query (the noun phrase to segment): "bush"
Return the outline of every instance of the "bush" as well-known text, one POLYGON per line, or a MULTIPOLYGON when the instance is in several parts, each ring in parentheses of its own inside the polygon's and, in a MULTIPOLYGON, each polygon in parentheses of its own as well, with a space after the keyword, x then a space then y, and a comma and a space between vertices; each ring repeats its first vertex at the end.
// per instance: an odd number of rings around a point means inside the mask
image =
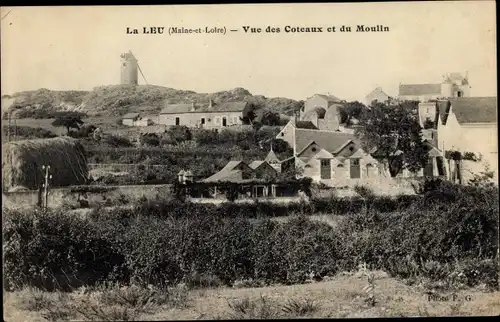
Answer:
POLYGON ((108 135, 104 138, 103 142, 113 147, 132 147, 133 145, 128 138, 114 135, 108 135))
MULTIPOLYGON (((10 288, 24 284, 48 288, 60 288, 84 284, 91 285, 105 280, 126 283, 166 285, 183 282, 192 286, 232 284, 236 281, 251 280, 266 284, 279 282, 286 284, 303 282, 311 276, 330 276, 336 272, 355 269, 362 262, 374 269, 385 270, 394 276, 442 281, 450 286, 459 285, 473 286, 482 283, 491 286, 497 285, 495 260, 497 240, 498 189, 445 185, 413 200, 399 197, 393 202, 388 199, 374 199, 369 211, 350 214, 335 227, 309 219, 302 214, 282 223, 265 219, 252 221, 245 217, 272 216, 297 212, 312 213, 318 206, 312 209, 304 204, 294 204, 287 206, 258 203, 254 205, 225 204, 221 206, 185 203, 178 200, 143 202, 132 209, 96 209, 86 219, 57 212, 30 212, 4 211, 4 273, 6 285, 10 288), (384 212, 376 208, 388 210, 399 207, 403 204, 409 205, 408 209, 384 212)), ((336 202, 326 203, 325 209, 352 210, 352 200, 359 200, 361 210, 366 200, 353 199, 340 206, 336 202)))
POLYGON ((6 125, 8 126, 3 127, 3 132, 5 136, 10 135, 12 138, 14 135, 18 138, 26 139, 49 138, 53 138, 57 136, 57 135, 50 131, 39 127, 35 128, 26 126, 10 126, 6 125))
POLYGON ((152 133, 147 133, 149 134, 145 134, 141 135, 140 140, 140 144, 143 145, 156 147, 160 145, 160 139, 156 134, 152 133))

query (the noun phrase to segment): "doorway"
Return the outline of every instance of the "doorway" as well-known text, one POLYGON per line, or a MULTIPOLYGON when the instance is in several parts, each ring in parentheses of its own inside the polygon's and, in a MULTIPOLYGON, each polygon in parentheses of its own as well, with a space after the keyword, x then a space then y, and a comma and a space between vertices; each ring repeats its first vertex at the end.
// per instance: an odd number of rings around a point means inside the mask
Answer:
POLYGON ((227 119, 228 118, 224 117, 222 119, 222 126, 225 127, 227 126, 227 119))
POLYGON ((321 164, 320 171, 320 175, 321 179, 331 179, 331 168, 330 159, 322 159, 320 160, 321 164))
POLYGON ((356 159, 350 159, 350 176, 353 180, 354 179, 360 178, 360 159, 358 158, 354 158, 356 159))

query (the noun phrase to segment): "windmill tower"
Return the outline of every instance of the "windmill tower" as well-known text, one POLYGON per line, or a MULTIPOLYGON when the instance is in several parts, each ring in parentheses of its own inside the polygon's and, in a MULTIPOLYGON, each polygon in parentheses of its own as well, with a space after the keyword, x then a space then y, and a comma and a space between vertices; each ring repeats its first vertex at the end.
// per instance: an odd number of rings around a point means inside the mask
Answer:
POLYGON ((138 61, 129 49, 130 52, 121 54, 121 85, 138 85, 138 71, 140 72, 146 84, 148 83, 139 65, 138 61))
POLYGON ((128 53, 121 54, 121 85, 138 85, 138 62, 130 50, 128 53))

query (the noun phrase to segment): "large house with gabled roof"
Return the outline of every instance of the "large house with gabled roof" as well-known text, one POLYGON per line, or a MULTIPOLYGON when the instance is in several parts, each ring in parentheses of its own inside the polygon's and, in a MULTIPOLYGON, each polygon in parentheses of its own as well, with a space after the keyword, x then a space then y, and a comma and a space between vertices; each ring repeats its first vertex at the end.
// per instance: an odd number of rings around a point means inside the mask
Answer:
POLYGON ((295 167, 302 170, 302 176, 309 177, 315 181, 334 186, 355 184, 361 180, 375 178, 380 175, 379 162, 372 157, 361 148, 361 144, 354 134, 340 132, 300 128, 296 127, 292 119, 276 136, 277 139, 282 139, 288 143, 293 149, 295 167))
POLYGON ((398 98, 400 100, 412 100, 424 102, 431 100, 447 98, 453 98, 470 97, 470 86, 467 72, 463 75, 460 73, 455 72, 444 75, 441 83, 408 84, 400 84, 398 98))
MULTIPOLYGON (((438 148, 442 151, 458 151, 462 153, 470 152, 481 157, 484 167, 487 165, 498 177, 498 146, 497 97, 471 97, 469 98, 460 98, 444 100, 440 100, 436 102, 436 118, 437 140, 438 148)), ((480 172, 481 168, 478 162, 478 169, 473 169, 465 172, 480 172)))
POLYGON ((238 125, 242 124, 241 118, 244 110, 249 103, 243 101, 225 102, 215 103, 211 100, 206 104, 195 103, 185 104, 170 104, 167 102, 159 115, 159 124, 163 124, 169 126, 184 126, 211 129, 219 129, 230 126, 238 125))

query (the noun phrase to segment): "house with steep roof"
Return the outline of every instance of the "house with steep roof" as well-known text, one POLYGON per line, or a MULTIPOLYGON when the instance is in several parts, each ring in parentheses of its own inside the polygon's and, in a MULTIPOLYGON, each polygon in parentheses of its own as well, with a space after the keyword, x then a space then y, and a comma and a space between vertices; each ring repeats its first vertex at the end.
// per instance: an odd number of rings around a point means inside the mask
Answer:
POLYGON ((370 106, 373 102, 378 102, 383 103, 388 101, 390 97, 387 93, 385 93, 381 87, 377 87, 371 92, 367 95, 365 97, 365 104, 366 106, 370 106))
POLYGON ((218 185, 225 183, 232 183, 239 185, 239 195, 250 198, 288 196, 292 196, 296 195, 297 191, 291 190, 287 187, 275 181, 278 177, 281 170, 276 169, 272 163, 279 165, 280 161, 272 150, 271 150, 264 160, 256 160, 249 163, 241 161, 230 161, 219 171, 211 176, 200 181, 202 184, 211 184, 214 189, 211 195, 216 199, 218 192, 218 185))
POLYGON ((443 80, 439 83, 413 84, 400 84, 398 98, 400 100, 412 100, 424 102, 432 100, 447 98, 453 98, 470 97, 470 86, 467 71, 465 74, 457 73, 449 73, 443 76, 443 80))
POLYGON ((295 167, 303 170, 302 176, 309 177, 315 181, 324 183, 328 185, 350 185, 369 178, 377 178, 379 175, 379 162, 372 157, 361 148, 361 144, 354 134, 338 132, 296 128, 293 123, 289 123, 275 138, 285 140, 289 145, 293 147, 295 167))
MULTIPOLYGON (((436 106, 436 120, 438 148, 442 151, 458 151, 462 153, 471 152, 482 159, 483 167, 487 165, 493 172, 498 173, 498 135, 497 112, 497 97, 470 97, 468 98, 459 98, 437 101, 436 106)), ((469 172, 478 172, 481 167, 478 166, 478 168, 469 172)))
POLYGON ((187 104, 172 104, 166 103, 164 108, 160 111, 159 118, 159 124, 174 126, 178 125, 183 126, 212 129, 218 129, 230 126, 242 124, 241 118, 242 114, 248 103, 243 101, 226 102, 214 103, 211 99, 208 104, 199 104, 195 103, 187 104))
POLYGON ((339 107, 342 106, 342 100, 332 95, 316 94, 304 100, 304 106, 300 111, 300 121, 309 121, 313 123, 315 127, 321 130, 338 131, 340 123, 339 111, 339 107))

